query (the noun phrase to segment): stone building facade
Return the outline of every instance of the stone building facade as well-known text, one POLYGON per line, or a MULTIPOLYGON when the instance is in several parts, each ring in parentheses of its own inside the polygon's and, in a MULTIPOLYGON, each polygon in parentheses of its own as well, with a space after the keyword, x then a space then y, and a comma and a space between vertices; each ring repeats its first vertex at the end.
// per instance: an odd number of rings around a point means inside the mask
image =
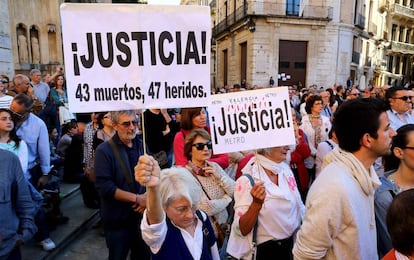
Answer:
POLYGON ((8 0, 0 0, 0 6, 3 6, 0 9, 0 67, 0 75, 6 75, 9 77, 13 76, 14 70, 13 55, 11 39, 10 22, 8 8, 8 0))
MULTIPOLYGON (((332 0, 264 0, 260 1, 248 0, 216 0, 214 4, 216 18, 213 27, 213 39, 215 43, 213 49, 216 53, 216 81, 213 85, 219 87, 224 85, 231 86, 245 79, 249 85, 269 86, 269 79, 272 75, 278 85, 302 84, 307 86, 313 84, 324 87, 328 87, 336 83, 345 85, 348 78, 352 79, 353 83, 363 88, 370 83, 378 85, 402 83, 412 77, 412 54, 405 53, 398 61, 406 60, 405 65, 401 64, 399 70, 395 70, 396 57, 389 65, 389 46, 392 42, 390 30, 399 31, 392 26, 395 14, 390 15, 388 9, 380 12, 381 2, 370 0, 340 1, 332 0)), ((404 20, 406 30, 412 26, 413 19, 405 15, 404 20)), ((401 0, 405 9, 411 9, 409 0, 401 0)), ((407 41, 411 42, 411 36, 407 41)))
POLYGON ((82 3, 136 3, 147 4, 146 0, 62 0, 53 1, 45 0, 0 0, 0 37, 0 74, 4 74, 10 77, 18 73, 28 74, 31 69, 35 68, 39 69, 44 73, 52 73, 57 65, 64 65, 63 49, 63 45, 59 7, 63 2, 82 3))

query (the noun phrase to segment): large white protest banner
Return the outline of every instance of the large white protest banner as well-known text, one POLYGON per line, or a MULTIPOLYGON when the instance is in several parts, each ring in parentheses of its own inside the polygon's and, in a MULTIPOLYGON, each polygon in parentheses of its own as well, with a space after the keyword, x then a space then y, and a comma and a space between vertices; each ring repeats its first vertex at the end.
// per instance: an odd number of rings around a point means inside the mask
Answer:
POLYGON ((66 3, 61 5, 62 30, 69 103, 70 111, 75 112, 84 112, 147 108, 161 108, 207 106, 210 94, 210 48, 211 26, 209 6, 172 6, 117 4, 70 4, 66 3))
POLYGON ((288 145, 294 144, 295 140, 288 91, 288 87, 281 87, 277 88, 272 88, 215 95, 211 96, 211 103, 208 109, 213 147, 214 153, 222 153, 288 145))

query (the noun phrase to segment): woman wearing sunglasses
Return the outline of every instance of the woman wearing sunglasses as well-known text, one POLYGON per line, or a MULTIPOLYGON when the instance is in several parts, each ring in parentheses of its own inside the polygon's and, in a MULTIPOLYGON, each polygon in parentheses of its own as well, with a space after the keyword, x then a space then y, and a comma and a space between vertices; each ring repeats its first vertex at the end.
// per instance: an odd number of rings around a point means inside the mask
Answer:
POLYGON ((219 248, 224 241, 227 225, 228 215, 227 206, 231 203, 234 191, 234 182, 217 163, 208 161, 210 160, 212 152, 212 147, 211 138, 208 132, 203 129, 195 129, 186 136, 184 148, 184 153, 188 160, 186 167, 191 173, 203 191, 201 201, 197 204, 197 208, 206 212, 213 224, 218 240, 219 248))
MULTIPOLYGON (((180 166, 186 166, 188 159, 184 153, 184 149, 185 139, 186 135, 190 133, 193 129, 204 129, 209 133, 209 128, 207 125, 207 114, 205 108, 201 107, 197 107, 193 108, 183 108, 181 111, 181 120, 180 124, 181 130, 175 135, 173 144, 175 165, 180 166)), ((212 154, 210 161, 213 161, 217 163, 225 170, 229 165, 229 157, 227 153, 223 154, 212 154)))

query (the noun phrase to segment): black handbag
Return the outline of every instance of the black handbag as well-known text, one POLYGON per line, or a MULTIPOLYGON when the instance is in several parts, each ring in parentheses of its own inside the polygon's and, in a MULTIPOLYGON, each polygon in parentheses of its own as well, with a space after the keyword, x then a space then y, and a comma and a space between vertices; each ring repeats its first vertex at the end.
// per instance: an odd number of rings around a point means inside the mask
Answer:
POLYGON ((159 164, 160 168, 162 168, 168 164, 168 158, 167 153, 163 150, 160 151, 160 152, 153 154, 154 159, 157 160, 158 164, 159 164))

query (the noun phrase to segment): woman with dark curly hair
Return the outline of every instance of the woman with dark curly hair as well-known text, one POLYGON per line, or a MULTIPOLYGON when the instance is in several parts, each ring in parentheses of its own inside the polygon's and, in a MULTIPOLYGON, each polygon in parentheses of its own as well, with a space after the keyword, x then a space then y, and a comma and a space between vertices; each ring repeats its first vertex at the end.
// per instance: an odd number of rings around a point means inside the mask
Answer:
POLYGON ((308 139, 308 143, 311 150, 311 154, 305 161, 306 168, 307 168, 310 175, 310 181, 312 182, 315 178, 315 159, 318 143, 328 140, 328 134, 331 128, 330 118, 320 115, 323 107, 323 102, 321 96, 317 95, 313 95, 307 99, 305 109, 307 113, 302 119, 302 122, 300 128, 306 135, 308 139))

